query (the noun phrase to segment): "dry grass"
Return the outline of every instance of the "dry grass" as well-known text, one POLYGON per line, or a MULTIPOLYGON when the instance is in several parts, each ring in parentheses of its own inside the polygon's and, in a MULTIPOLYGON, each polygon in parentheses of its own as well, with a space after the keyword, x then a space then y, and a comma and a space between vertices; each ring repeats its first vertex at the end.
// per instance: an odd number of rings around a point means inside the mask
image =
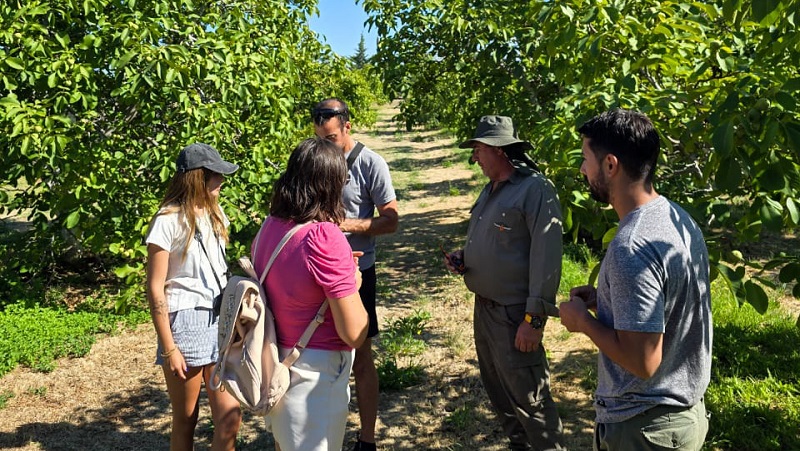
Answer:
MULTIPOLYGON (((456 154, 454 142, 428 131, 399 132, 387 121, 395 111, 385 108, 375 129, 355 136, 387 158, 396 182, 401 212, 401 229, 397 234, 379 238, 379 316, 383 326, 388 319, 405 317, 420 309, 432 314, 423 334, 427 347, 425 353, 414 361, 424 368, 424 381, 415 387, 380 394, 378 432, 379 450, 507 450, 507 443, 490 408, 479 377, 472 334, 472 298, 459 278, 446 274, 441 265, 439 243, 452 250, 461 245, 475 191, 482 182, 466 164, 466 153, 456 154)), ((124 334, 100 339, 86 358, 60 361, 56 370, 46 375, 19 368, 0 380, 0 395, 11 390, 14 394, 0 414, 0 448, 23 450, 152 450, 168 448, 170 408, 160 368, 152 364, 155 351, 155 335, 150 324, 124 334)), ((562 416, 569 450, 591 449, 593 418, 591 399, 596 350, 584 336, 568 334, 558 321, 549 321, 544 340, 550 356, 552 390, 562 416)), ((274 449, 260 419, 246 415, 238 450, 274 449)), ((196 450, 208 450, 211 434, 210 415, 205 401, 202 406, 196 450)), ((358 423, 353 401, 345 445, 348 450, 355 439, 358 423)))

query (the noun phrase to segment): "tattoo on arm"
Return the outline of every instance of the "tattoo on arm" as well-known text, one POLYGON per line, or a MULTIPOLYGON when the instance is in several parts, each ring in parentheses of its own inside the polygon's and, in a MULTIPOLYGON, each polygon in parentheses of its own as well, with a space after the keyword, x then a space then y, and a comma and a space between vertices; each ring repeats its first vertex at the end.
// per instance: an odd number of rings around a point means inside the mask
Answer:
POLYGON ((166 315, 168 312, 168 306, 164 297, 153 300, 152 307, 152 315, 157 316, 166 315))

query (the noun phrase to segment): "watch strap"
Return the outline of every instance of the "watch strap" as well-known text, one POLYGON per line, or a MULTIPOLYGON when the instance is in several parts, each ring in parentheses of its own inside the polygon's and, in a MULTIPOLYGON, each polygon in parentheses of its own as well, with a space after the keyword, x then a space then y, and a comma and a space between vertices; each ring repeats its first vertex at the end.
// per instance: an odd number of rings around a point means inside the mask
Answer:
POLYGON ((526 312, 525 316, 524 317, 524 321, 531 325, 534 329, 539 329, 543 328, 545 323, 545 319, 540 316, 534 316, 529 313, 526 312), (534 318, 536 318, 537 319, 536 324, 534 324, 534 318))

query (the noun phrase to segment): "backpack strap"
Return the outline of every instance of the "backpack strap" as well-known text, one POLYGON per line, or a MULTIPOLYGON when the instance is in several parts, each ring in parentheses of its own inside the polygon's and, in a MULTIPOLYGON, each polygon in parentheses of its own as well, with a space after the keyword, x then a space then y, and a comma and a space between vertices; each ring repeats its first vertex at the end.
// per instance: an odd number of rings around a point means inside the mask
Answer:
POLYGON ((363 149, 364 148, 364 144, 360 142, 357 142, 357 143, 353 149, 350 153, 347 158, 347 164, 348 170, 351 168, 355 161, 358 156, 363 149))
MULTIPOLYGON (((264 281, 271 267, 278 255, 291 237, 303 227, 310 223, 301 223, 296 225, 286 233, 276 247, 266 265, 259 279, 260 284, 263 286, 264 281)), ((260 230, 254 243, 252 252, 254 255, 257 250, 258 245, 261 233, 261 230, 260 230)), ((264 226, 262 223, 262 230, 264 226)))
MULTIPOLYGON (((307 327, 296 344, 281 363, 287 367, 291 367, 300 356, 300 350, 305 348, 314 332, 324 321, 324 317, 329 304, 328 298, 324 300, 314 318, 307 327)), ((259 280, 262 286, 266 276, 277 256, 291 237, 298 231, 309 223, 302 223, 296 225, 286 233, 273 252, 259 280)), ((253 254, 255 254, 260 236, 261 232, 260 230, 253 245, 253 254)), ((362 149, 364 145, 359 143, 362 149)))
POLYGON ((315 316, 315 317, 307 327, 295 346, 291 350, 282 362, 285 366, 290 367, 300 357, 300 350, 304 349, 310 340, 311 337, 315 331, 324 321, 324 316, 329 304, 329 300, 325 299, 315 316))

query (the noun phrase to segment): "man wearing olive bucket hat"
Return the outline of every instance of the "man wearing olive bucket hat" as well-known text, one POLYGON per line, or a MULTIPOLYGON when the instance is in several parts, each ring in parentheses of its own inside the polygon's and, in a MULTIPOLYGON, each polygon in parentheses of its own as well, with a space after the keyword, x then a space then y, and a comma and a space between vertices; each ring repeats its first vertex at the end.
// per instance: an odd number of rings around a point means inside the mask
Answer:
POLYGON ((474 320, 475 343, 483 385, 510 441, 510 449, 563 450, 562 424, 550 392, 549 368, 542 342, 544 327, 548 315, 556 316, 555 298, 561 275, 562 237, 560 205, 553 184, 543 176, 525 151, 532 148, 530 143, 517 138, 511 117, 491 115, 480 118, 475 136, 458 147, 473 149, 471 161, 477 163, 489 180, 472 209, 465 247, 445 257, 445 264, 450 271, 462 274, 469 290, 475 293, 474 320), (463 267, 452 264, 463 260, 463 267))

